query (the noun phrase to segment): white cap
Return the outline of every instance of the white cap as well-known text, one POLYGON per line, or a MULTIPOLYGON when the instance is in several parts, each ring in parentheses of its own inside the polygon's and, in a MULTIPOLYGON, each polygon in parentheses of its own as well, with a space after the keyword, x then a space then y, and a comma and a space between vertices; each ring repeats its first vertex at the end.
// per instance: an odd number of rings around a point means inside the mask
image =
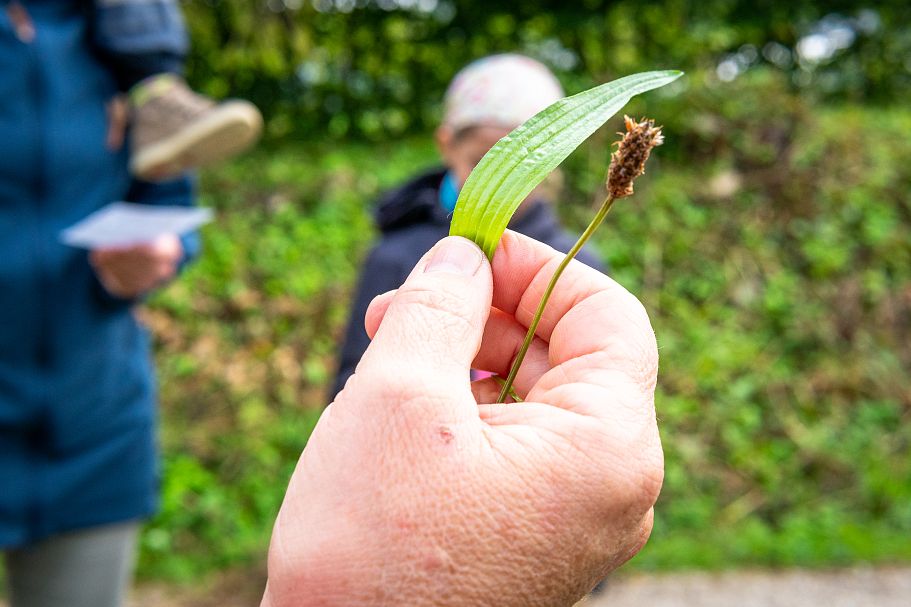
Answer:
POLYGON ((451 82, 445 95, 443 124, 456 131, 473 126, 498 126, 511 129, 517 126, 564 96, 563 90, 556 78, 545 65, 531 58, 517 54, 499 54, 480 59, 463 68, 451 82))

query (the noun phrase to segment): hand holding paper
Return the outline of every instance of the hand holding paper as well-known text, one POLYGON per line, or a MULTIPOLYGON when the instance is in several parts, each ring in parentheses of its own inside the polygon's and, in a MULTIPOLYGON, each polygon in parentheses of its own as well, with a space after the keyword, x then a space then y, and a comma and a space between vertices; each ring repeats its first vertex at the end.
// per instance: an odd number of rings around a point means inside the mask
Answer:
POLYGON ((67 245, 91 249, 89 259, 101 283, 111 294, 125 298, 135 298, 174 277, 183 252, 179 236, 197 228, 211 220, 211 209, 173 206, 159 206, 114 202, 62 231, 60 238, 67 245))
POLYGON ((180 240, 175 234, 157 237, 153 242, 117 248, 96 249, 91 252, 89 259, 102 285, 113 295, 124 298, 134 298, 164 283, 175 275, 183 250, 180 240))
POLYGON ((193 230, 210 221, 212 217, 212 209, 175 206, 161 206, 120 202, 115 202, 99 210, 61 232, 61 241, 67 245, 89 249, 96 249, 110 247, 121 247, 143 243, 150 243, 165 235, 182 235, 193 230))

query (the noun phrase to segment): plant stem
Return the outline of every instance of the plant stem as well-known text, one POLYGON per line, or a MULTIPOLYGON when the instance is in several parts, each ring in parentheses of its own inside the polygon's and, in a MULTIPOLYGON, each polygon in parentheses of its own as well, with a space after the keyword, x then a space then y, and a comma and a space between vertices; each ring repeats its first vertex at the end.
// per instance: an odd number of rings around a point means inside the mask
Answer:
POLYGON ((502 387, 496 402, 503 403, 511 391, 516 376, 533 339, 547 303, 556 284, 569 262, 573 259, 603 221, 613 205, 615 198, 608 194, 597 213, 588 226, 558 266, 550 280, 541 299, 523 342, 515 358, 509 373, 502 387))
MULTIPOLYGON (((509 388, 508 396, 512 398, 514 402, 518 403, 523 402, 521 398, 516 392, 513 388, 509 388)), ((498 376, 494 375, 493 379, 502 387, 506 385, 506 381, 502 378, 498 376)))

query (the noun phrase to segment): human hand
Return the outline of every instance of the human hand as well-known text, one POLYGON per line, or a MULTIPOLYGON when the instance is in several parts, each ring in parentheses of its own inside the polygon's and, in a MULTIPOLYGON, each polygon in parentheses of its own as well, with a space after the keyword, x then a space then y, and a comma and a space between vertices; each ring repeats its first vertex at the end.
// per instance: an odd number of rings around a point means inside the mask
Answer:
POLYGON ((273 532, 264 607, 327 605, 552 606, 573 604, 604 576, 637 553, 649 535, 663 475, 663 461, 653 403, 657 369, 657 346, 646 314, 637 300, 612 280, 574 260, 568 267, 549 302, 515 386, 525 403, 492 405, 499 387, 492 378, 469 384, 470 367, 506 374, 548 280, 563 255, 522 235, 506 232, 491 267, 474 243, 455 237, 445 239, 426 255, 399 290, 376 298, 367 312, 366 327, 373 340, 355 373, 319 421, 294 472, 273 532))
POLYGON ((165 235, 152 242, 126 247, 97 249, 90 252, 89 260, 104 288, 113 295, 124 298, 131 298, 139 296, 170 279, 174 276, 183 253, 183 248, 179 238, 175 235, 165 235))
POLYGON ((108 119, 108 127, 106 135, 106 146, 110 151, 117 152, 122 146, 125 139, 126 130, 129 120, 129 108, 128 103, 124 95, 120 94, 111 98, 106 105, 106 111, 108 119))

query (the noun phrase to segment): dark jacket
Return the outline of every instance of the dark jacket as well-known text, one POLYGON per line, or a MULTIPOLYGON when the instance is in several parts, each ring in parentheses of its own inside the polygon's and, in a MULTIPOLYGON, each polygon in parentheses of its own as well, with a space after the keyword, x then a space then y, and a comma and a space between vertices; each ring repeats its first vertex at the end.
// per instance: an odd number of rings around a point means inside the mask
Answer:
MULTIPOLYGON (((37 31, 33 42, 20 41, 5 10, 0 4, 0 548, 27 544, 60 531, 144 517, 155 509, 157 484, 154 383, 148 337, 132 315, 132 303, 109 295, 97 280, 84 251, 63 245, 58 238, 61 230, 111 202, 121 200, 153 204, 191 204, 191 184, 183 179, 160 185, 132 182, 127 172, 127 151, 111 152, 105 145, 107 122, 105 104, 115 92, 114 81, 89 50, 83 3, 70 0, 22 0, 37 31)), ((185 250, 192 251, 196 242, 184 239, 185 250)))
MULTIPOLYGON (((446 170, 438 169, 422 175, 382 197, 376 207, 375 218, 382 237, 369 253, 362 269, 349 321, 340 352, 338 371, 330 395, 331 400, 341 390, 365 351, 370 341, 364 329, 364 318, 368 305, 375 296, 399 287, 423 255, 437 242, 449 233, 450 217, 440 204, 439 188, 446 170)), ((511 229, 545 243, 562 252, 568 251, 577 240, 561 227, 551 205, 544 201, 539 201, 509 225, 511 229)), ((603 266, 590 251, 583 249, 576 258, 596 269, 603 270, 603 266)))

